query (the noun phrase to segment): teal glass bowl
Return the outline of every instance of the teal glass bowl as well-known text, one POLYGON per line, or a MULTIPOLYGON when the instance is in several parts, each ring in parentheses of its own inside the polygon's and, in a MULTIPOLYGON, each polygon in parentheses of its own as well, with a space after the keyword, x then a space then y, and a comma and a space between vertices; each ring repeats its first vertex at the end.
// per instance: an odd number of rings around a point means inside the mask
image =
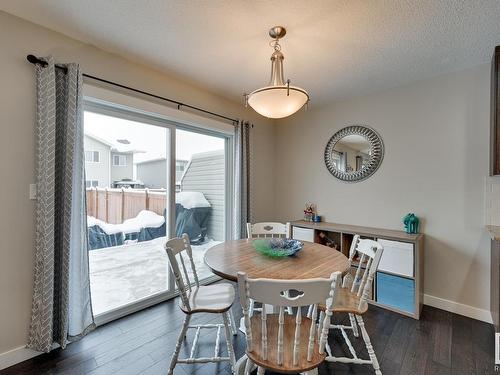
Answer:
POLYGON ((254 239, 252 243, 256 251, 266 256, 277 258, 291 256, 293 256, 299 251, 303 248, 303 243, 297 240, 292 239, 274 238, 269 238, 265 239, 262 238, 258 239, 254 239))

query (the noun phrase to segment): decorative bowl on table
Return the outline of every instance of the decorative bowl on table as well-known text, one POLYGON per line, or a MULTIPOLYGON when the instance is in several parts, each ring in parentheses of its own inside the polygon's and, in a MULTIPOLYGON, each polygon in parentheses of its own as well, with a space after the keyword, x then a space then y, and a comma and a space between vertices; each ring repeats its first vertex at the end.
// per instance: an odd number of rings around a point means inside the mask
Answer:
POLYGON ((257 252, 267 256, 276 258, 281 257, 292 256, 294 255, 303 248, 302 242, 293 239, 275 238, 260 238, 258 239, 254 239, 252 243, 257 252))

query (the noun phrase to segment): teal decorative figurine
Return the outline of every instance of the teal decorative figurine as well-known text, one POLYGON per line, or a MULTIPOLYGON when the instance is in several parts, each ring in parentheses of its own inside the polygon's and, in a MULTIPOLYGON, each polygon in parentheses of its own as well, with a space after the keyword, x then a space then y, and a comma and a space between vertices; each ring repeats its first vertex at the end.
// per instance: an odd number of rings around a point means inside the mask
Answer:
POLYGON ((414 214, 412 213, 408 213, 403 219, 404 226, 407 234, 415 234, 419 232, 419 221, 418 217, 414 214))

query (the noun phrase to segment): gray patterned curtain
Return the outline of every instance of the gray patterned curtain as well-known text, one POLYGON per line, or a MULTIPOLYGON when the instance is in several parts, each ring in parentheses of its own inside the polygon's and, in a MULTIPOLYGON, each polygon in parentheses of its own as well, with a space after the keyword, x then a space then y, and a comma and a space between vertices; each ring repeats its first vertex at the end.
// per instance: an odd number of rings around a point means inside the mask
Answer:
POLYGON ((234 216, 233 239, 246 238, 246 223, 251 222, 250 179, 251 162, 250 137, 251 124, 245 121, 240 121, 235 127, 235 161, 234 165, 235 169, 234 174, 234 211, 233 216, 234 216))
POLYGON ((36 66, 37 108, 37 188, 34 287, 28 347, 38 351, 49 352, 57 342, 63 349, 71 341, 82 336, 94 327, 90 296, 87 243, 85 197, 82 105, 82 77, 79 66, 75 64, 64 65, 64 69, 56 69, 52 58, 47 58, 47 67, 36 66))

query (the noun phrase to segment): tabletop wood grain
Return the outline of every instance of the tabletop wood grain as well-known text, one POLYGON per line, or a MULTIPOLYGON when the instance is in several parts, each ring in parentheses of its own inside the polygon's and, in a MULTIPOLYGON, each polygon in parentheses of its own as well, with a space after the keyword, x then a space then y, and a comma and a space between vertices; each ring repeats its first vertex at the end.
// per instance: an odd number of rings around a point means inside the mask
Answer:
POLYGON ((258 253, 253 246, 251 239, 243 239, 223 242, 207 250, 204 258, 206 263, 213 273, 227 280, 237 281, 237 275, 239 271, 247 273, 248 277, 253 278, 292 279, 327 278, 334 272, 339 271, 345 274, 349 268, 348 259, 342 253, 324 245, 303 241, 304 247, 295 256, 280 258, 271 258, 258 253))

